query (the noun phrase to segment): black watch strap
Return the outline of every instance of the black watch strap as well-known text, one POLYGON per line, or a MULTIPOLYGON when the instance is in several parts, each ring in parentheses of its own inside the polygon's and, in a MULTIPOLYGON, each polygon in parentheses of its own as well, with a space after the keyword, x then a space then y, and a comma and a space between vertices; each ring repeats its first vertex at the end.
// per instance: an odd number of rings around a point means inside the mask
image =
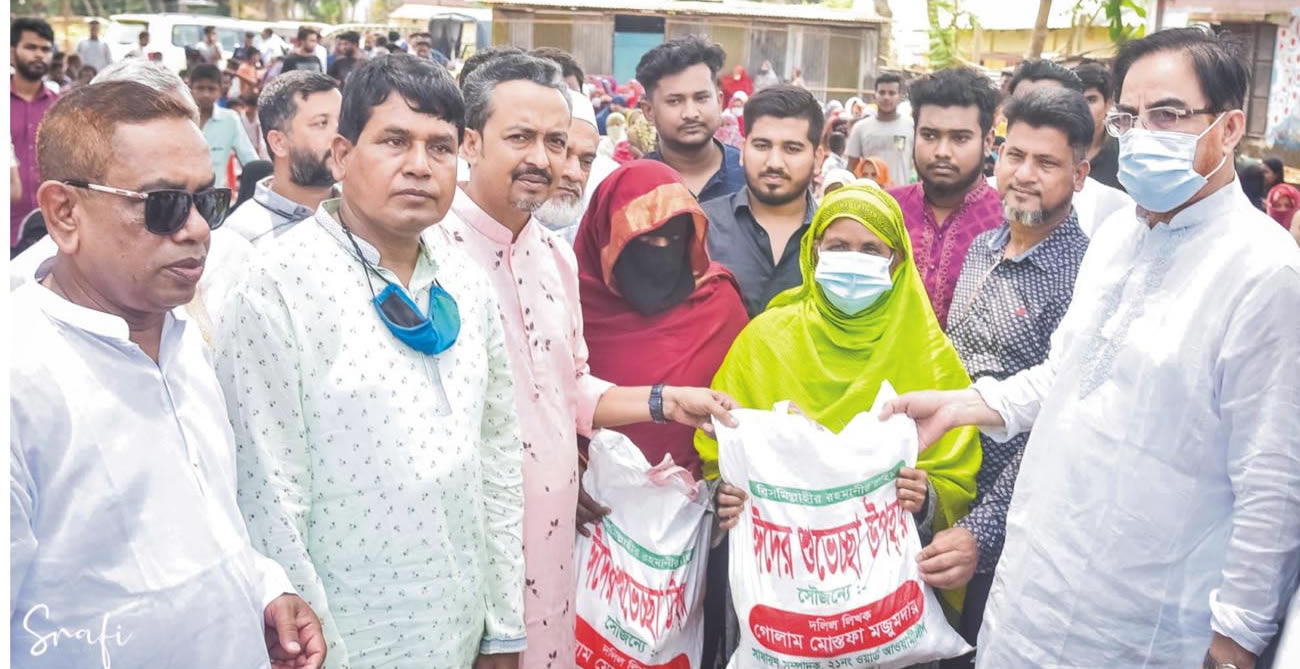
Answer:
POLYGON ((649 409, 652 420, 656 423, 666 423, 667 419, 664 413, 663 398, 664 384, 657 384, 652 386, 649 397, 649 409))

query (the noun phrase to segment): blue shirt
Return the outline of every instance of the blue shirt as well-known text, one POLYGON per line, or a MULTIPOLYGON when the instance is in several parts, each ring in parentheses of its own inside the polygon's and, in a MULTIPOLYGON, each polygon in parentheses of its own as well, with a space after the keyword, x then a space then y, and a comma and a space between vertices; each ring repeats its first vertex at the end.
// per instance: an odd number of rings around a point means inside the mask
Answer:
POLYGON ((243 165, 258 159, 258 155, 244 129, 237 112, 219 107, 214 107, 211 118, 203 125, 202 132, 209 146, 211 159, 216 181, 215 187, 225 188, 229 187, 226 167, 231 154, 235 153, 240 164, 243 165))
MULTIPOLYGON (((978 235, 969 248, 954 294, 948 321, 948 334, 971 379, 989 376, 1001 380, 1046 361, 1050 348, 1050 339, 1072 301, 1075 279, 1089 243, 1073 210, 1064 222, 1033 248, 1017 257, 1004 258, 1004 250, 1010 238, 1008 223, 978 235)), ((983 460, 977 476, 977 496, 968 515, 956 524, 971 531, 978 544, 977 573, 992 574, 1004 544, 1006 516, 1024 448, 1029 438, 1028 431, 1004 443, 982 436, 983 460)))
MULTIPOLYGON (((740 164, 740 151, 736 148, 722 143, 714 138, 713 143, 723 151, 723 160, 717 172, 713 175, 700 192, 695 195, 700 203, 735 193, 746 185, 745 174, 740 164)), ((665 162, 660 152, 656 150, 643 156, 647 159, 665 162)))

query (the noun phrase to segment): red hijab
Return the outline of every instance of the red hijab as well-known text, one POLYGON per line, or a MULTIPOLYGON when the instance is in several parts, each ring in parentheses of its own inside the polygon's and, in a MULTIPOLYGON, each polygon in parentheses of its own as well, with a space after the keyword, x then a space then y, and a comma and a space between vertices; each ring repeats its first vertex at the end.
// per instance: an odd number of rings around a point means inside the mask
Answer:
MULTIPOLYGON (((708 387, 733 342, 748 320, 735 279, 726 269, 708 258, 706 239, 708 221, 699 204, 674 170, 659 161, 638 160, 619 167, 603 181, 593 196, 576 235, 575 248, 578 263, 581 304, 591 372, 597 377, 622 386, 667 385, 708 387), (689 250, 696 288, 683 302, 665 312, 646 317, 628 305, 620 295, 612 269, 623 250, 635 237, 656 230, 683 213, 692 217, 695 231, 689 250)), ((659 464, 665 454, 698 477, 701 467, 693 443, 694 429, 678 424, 641 423, 617 428, 639 446, 651 464, 659 464)))
POLYGON ((720 78, 719 85, 722 91, 722 105, 729 105, 736 92, 740 91, 745 93, 748 98, 754 94, 754 87, 751 79, 743 66, 737 66, 732 74, 725 75, 720 78))
POLYGON ((1300 208, 1300 189, 1285 183, 1278 183, 1269 192, 1266 199, 1267 213, 1286 229, 1290 230, 1291 220, 1296 210, 1300 208), (1286 207, 1283 206, 1285 198, 1290 200, 1290 205, 1286 207))

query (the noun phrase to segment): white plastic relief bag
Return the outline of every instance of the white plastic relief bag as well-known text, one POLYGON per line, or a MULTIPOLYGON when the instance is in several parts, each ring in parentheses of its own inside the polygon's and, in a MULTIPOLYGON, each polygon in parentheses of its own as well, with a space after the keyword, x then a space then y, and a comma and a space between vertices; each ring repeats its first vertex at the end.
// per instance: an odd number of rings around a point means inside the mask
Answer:
POLYGON ((890 384, 883 384, 872 409, 855 417, 838 435, 804 417, 783 411, 735 410, 738 426, 730 429, 715 422, 719 437, 721 478, 750 495, 729 541, 729 582, 740 629, 739 646, 728 667, 796 667, 800 669, 871 668, 892 669, 962 655, 971 649, 949 625, 933 591, 920 581, 916 561, 921 548, 913 516, 901 508, 895 487, 898 470, 915 465, 918 449, 915 423, 899 414, 883 422, 877 419, 882 404, 896 396, 890 384))
POLYGON ((664 462, 652 467, 637 446, 621 433, 601 429, 590 441, 588 466, 582 481, 585 490, 594 500, 612 511, 591 528, 591 537, 578 536, 575 552, 578 583, 576 602, 577 667, 584 669, 698 669, 703 637, 703 596, 712 517, 708 512, 708 486, 665 456, 664 462))

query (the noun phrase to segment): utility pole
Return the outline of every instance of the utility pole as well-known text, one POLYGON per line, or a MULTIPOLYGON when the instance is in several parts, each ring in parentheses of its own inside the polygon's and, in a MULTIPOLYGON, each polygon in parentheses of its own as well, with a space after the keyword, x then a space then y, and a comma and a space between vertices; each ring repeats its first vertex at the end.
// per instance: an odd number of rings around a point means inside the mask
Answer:
POLYGON ((70 52, 73 48, 69 39, 70 17, 70 0, 62 0, 63 27, 63 50, 65 53, 70 52))
POLYGON ((1029 59, 1036 59, 1041 57, 1047 34, 1049 18, 1052 0, 1040 0, 1038 12, 1030 43, 1029 51, 1025 56, 1029 59))

